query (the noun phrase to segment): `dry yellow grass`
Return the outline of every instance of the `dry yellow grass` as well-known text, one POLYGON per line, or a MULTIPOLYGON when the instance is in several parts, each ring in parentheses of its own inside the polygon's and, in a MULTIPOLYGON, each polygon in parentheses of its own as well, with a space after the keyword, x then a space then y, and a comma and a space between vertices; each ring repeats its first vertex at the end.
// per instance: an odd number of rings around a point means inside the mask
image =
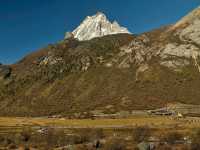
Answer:
POLYGON ((57 119, 49 118, 26 118, 6 117, 0 117, 0 126, 23 126, 27 125, 32 126, 59 126, 73 128, 89 128, 87 127, 93 128, 97 127, 108 128, 121 128, 126 127, 143 126, 145 125, 160 128, 167 128, 177 126, 187 128, 200 127, 200 122, 197 121, 193 122, 187 120, 189 119, 184 119, 176 120, 169 117, 162 117, 158 116, 160 117, 139 117, 124 119, 97 119, 93 120, 89 119, 73 119, 75 120, 61 118, 63 119, 55 118, 57 119))

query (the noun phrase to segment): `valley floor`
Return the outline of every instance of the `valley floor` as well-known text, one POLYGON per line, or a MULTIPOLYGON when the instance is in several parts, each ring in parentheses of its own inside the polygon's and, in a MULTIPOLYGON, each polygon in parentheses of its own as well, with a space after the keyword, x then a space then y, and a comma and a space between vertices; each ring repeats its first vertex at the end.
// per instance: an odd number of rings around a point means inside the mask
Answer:
POLYGON ((14 117, 0 117, 0 126, 14 126, 18 127, 29 126, 35 127, 33 126, 49 126, 53 127, 74 128, 123 128, 139 126, 147 126, 159 128, 168 128, 174 126, 184 127, 187 128, 200 127, 200 118, 196 117, 188 117, 182 118, 167 116, 138 116, 134 117, 121 119, 75 119, 55 118, 48 118, 44 117, 36 118, 14 117))
MULTIPOLYGON (((87 150, 84 146, 90 146, 94 148, 94 139, 100 139, 104 146, 100 149, 111 150, 108 148, 106 149, 106 145, 112 146, 116 144, 114 140, 119 139, 125 143, 127 149, 132 148, 137 146, 136 142, 132 139, 135 135, 140 136, 150 136, 147 138, 153 138, 153 142, 154 144, 162 139, 164 139, 163 136, 167 136, 166 140, 170 140, 174 141, 177 140, 179 144, 174 144, 173 147, 188 147, 189 140, 185 141, 182 139, 173 139, 174 136, 178 136, 175 138, 180 138, 179 136, 186 137, 190 135, 194 129, 200 129, 200 118, 196 117, 190 117, 182 118, 167 116, 136 116, 131 118, 117 119, 74 119, 74 120, 62 118, 49 118, 45 117, 35 118, 9 117, 0 117, 0 148, 6 149, 12 149, 11 147, 17 148, 21 147, 23 150, 27 146, 33 149, 53 149, 52 147, 59 149, 59 147, 69 149, 65 146, 73 145, 80 146, 80 150, 84 149, 87 150), (150 132, 150 135, 146 135, 147 131, 150 132), (172 132, 172 136, 168 134, 172 132), (141 132, 139 134, 136 132, 141 132)), ((157 148, 158 150, 163 148, 157 148)))

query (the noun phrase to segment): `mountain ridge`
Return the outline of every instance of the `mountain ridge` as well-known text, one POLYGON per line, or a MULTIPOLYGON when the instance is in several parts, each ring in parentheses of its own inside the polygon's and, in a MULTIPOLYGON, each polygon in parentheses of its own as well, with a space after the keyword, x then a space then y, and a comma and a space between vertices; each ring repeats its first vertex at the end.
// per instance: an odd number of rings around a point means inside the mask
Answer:
POLYGON ((110 35, 103 36, 81 41, 76 38, 68 38, 56 44, 51 45, 27 56, 17 63, 7 67, 12 71, 5 76, 0 69, 0 86, 0 115, 17 116, 46 116, 59 114, 72 117, 77 117, 94 112, 111 113, 116 113, 121 111, 146 110, 158 108, 165 106, 169 103, 182 103, 200 105, 199 87, 200 83, 200 66, 199 21, 199 17, 193 17, 195 23, 191 23, 186 26, 177 26, 171 25, 138 35, 132 35, 127 33, 110 35))

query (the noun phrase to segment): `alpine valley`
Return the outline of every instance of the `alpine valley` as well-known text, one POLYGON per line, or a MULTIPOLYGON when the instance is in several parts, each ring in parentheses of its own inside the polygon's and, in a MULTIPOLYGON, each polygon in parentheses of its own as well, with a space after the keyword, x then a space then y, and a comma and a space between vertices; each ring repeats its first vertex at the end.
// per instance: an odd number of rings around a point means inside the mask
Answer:
POLYGON ((101 112, 107 114, 117 113, 121 111, 144 110, 154 109, 163 107, 170 103, 180 103, 198 105, 200 104, 200 8, 197 8, 175 24, 167 26, 139 35, 131 34, 126 28, 119 25, 116 21, 110 22, 104 14, 100 12, 93 16, 86 18, 73 32, 67 32, 64 40, 55 44, 51 44, 46 47, 28 55, 15 64, 9 65, 0 64, 0 115, 9 116, 46 116, 53 115, 72 116, 76 117, 79 114, 88 114, 94 112, 101 112))

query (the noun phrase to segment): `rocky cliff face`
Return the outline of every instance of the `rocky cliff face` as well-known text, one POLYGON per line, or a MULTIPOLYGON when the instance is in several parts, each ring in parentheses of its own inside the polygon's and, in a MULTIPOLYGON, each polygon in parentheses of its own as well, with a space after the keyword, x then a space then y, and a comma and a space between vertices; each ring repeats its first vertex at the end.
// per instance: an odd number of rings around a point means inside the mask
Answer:
MULTIPOLYGON (((73 32, 76 38, 69 34, 67 39, 59 43, 47 47, 34 53, 29 55, 16 64, 10 66, 12 71, 7 77, 0 81, 0 114, 21 116, 28 115, 34 116, 60 114, 73 116, 79 113, 98 111, 106 113, 114 113, 123 110, 129 111, 137 109, 150 109, 162 107, 168 103, 174 102, 178 102, 190 104, 200 104, 199 86, 200 84, 200 64, 199 21, 199 8, 198 8, 182 19, 175 25, 165 27, 136 36, 128 34, 118 34, 106 35, 112 31, 112 25, 106 21, 106 17, 102 14, 98 14, 93 17, 100 21, 90 22, 91 18, 87 18, 79 28, 73 32), (90 25, 92 28, 85 28, 85 24, 90 25), (96 36, 98 34, 98 38, 90 39, 96 36), (99 22, 103 24, 99 28, 99 22), (106 27, 109 31, 103 29, 106 27)), ((120 28, 120 31, 127 31, 120 28)), ((119 25, 114 25, 117 29, 119 25)))
MULTIPOLYGON (((190 62, 191 65, 191 63, 195 64, 196 67, 199 72, 200 72, 199 67, 200 49, 199 51, 200 45, 200 7, 196 9, 183 18, 170 29, 173 33, 173 36, 176 37, 176 41, 171 41, 165 46, 164 53, 168 52, 168 55, 174 56, 178 57, 182 59, 182 65, 187 66, 190 62), (183 62, 184 60, 184 64, 183 62)), ((178 63, 175 59, 174 61, 175 61, 178 63)))
POLYGON ((161 35, 157 36, 158 39, 150 46, 146 46, 148 41, 152 41, 149 37, 144 34, 143 37, 143 41, 140 40, 139 42, 134 39, 129 45, 124 48, 122 48, 126 51, 132 52, 136 53, 136 59, 135 57, 136 62, 140 64, 142 63, 146 63, 157 57, 158 60, 160 65, 167 67, 175 71, 181 70, 181 68, 190 65, 194 64, 196 66, 196 70, 200 72, 200 66, 199 62, 200 56, 200 21, 200 8, 197 8, 179 21, 179 22, 172 26, 171 26, 160 34, 161 35))
MULTIPOLYGON (((88 40, 92 39, 96 37, 100 37, 113 34, 126 33, 130 33, 126 28, 122 27, 115 21, 112 24, 103 13, 99 12, 96 15, 92 16, 88 16, 80 25, 80 26, 75 29, 72 33, 74 36, 76 38, 81 41, 88 40)), ((65 38, 68 38, 68 35, 67 37, 68 33, 65 38)))

